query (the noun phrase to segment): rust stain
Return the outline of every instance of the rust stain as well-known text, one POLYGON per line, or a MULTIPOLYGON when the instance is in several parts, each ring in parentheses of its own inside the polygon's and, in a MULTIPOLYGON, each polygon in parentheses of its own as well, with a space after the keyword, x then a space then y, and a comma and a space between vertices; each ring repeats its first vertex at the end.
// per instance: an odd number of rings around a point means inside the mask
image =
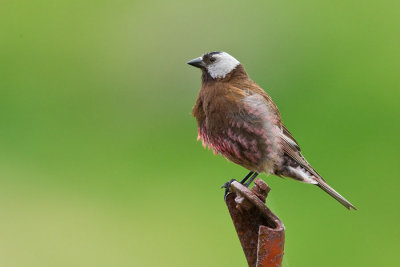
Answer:
POLYGON ((230 191, 226 198, 226 203, 247 260, 249 267, 277 267, 281 266, 284 252, 284 227, 281 221, 265 205, 266 198, 270 189, 266 183, 260 179, 256 179, 254 187, 251 190, 236 181, 231 182, 230 191))

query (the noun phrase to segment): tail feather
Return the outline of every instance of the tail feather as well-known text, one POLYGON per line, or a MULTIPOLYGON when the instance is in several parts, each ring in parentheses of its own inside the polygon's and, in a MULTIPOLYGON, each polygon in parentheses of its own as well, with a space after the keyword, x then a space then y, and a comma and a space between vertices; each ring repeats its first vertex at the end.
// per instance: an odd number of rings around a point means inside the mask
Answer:
POLYGON ((290 177, 299 181, 311 184, 315 184, 339 202, 348 209, 352 209, 356 210, 358 209, 354 206, 347 200, 326 183, 324 179, 319 175, 303 157, 301 158, 304 162, 301 164, 291 158, 286 155, 286 161, 282 169, 274 174, 290 177))
POLYGON ((358 209, 347 200, 337 192, 331 187, 323 180, 322 179, 318 179, 318 184, 315 184, 319 187, 335 199, 348 209, 350 210, 351 209, 357 210, 358 209))

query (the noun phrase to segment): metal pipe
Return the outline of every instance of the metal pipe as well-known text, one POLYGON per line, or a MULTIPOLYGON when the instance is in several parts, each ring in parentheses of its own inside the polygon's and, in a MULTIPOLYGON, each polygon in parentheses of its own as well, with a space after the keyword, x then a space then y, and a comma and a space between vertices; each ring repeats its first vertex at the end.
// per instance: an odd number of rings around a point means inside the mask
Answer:
POLYGON ((257 179, 254 186, 251 190, 235 180, 230 185, 228 194, 225 200, 234 225, 248 263, 249 267, 281 267, 284 251, 284 242, 285 238, 284 233, 285 228, 283 224, 277 216, 273 214, 265 204, 266 198, 270 189, 266 183, 262 179, 257 179))

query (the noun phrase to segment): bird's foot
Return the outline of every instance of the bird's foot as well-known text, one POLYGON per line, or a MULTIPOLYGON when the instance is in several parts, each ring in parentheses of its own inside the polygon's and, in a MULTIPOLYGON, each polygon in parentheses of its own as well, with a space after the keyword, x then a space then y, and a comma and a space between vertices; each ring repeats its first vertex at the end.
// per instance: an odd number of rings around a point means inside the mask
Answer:
POLYGON ((224 196, 224 200, 226 200, 227 195, 229 194, 230 186, 233 181, 237 181, 234 179, 232 179, 230 180, 223 185, 222 186, 221 188, 225 188, 224 196))
MULTIPOLYGON (((251 171, 240 181, 240 183, 247 187, 253 182, 258 175, 260 173, 251 171)), ((224 197, 225 201, 228 194, 229 194, 230 186, 233 181, 237 181, 234 179, 232 179, 230 180, 224 184, 221 188, 225 188, 224 197)))

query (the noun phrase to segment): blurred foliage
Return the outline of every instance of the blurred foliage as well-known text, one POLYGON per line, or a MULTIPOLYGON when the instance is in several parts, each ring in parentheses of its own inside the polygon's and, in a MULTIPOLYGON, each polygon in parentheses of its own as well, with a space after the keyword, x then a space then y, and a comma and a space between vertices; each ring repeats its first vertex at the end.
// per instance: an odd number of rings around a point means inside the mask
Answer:
POLYGON ((396 254, 399 249, 399 179, 397 169, 399 157, 399 28, 399 1, 250 1, 235 2, 229 1, 98 1, 1 0, 0 5, 0 250, 0 266, 247 266, 223 200, 223 192, 219 187, 230 178, 241 178, 247 171, 205 150, 197 140, 196 124, 190 113, 200 86, 200 73, 184 63, 206 51, 221 50, 229 52, 242 62, 252 78, 268 92, 279 106, 285 122, 302 147, 306 157, 331 185, 356 205, 360 211, 349 212, 316 187, 274 177, 263 176, 272 188, 268 203, 287 227, 285 266, 394 266, 398 261, 396 254))

